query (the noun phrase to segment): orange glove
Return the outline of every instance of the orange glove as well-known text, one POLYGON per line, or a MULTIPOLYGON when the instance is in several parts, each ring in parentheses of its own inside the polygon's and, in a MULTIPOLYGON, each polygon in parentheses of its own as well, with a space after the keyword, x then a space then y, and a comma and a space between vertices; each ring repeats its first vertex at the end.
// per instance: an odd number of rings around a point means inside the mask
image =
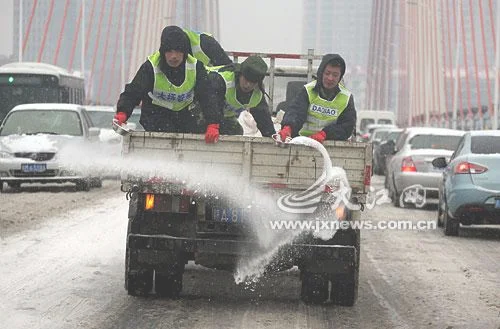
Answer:
POLYGON ((309 137, 321 143, 323 143, 325 141, 326 137, 326 132, 322 130, 310 136, 309 137))
POLYGON ((205 140, 207 144, 211 143, 215 143, 218 141, 219 137, 219 124, 209 124, 207 127, 205 135, 205 140))
POLYGON ((282 128, 278 133, 280 137, 282 142, 286 142, 285 141, 287 137, 291 137, 291 131, 292 131, 291 127, 287 125, 287 126, 282 127, 282 128))
POLYGON ((120 125, 126 122, 127 120, 127 114, 124 112, 117 112, 114 117, 114 120, 118 121, 118 122, 120 125))

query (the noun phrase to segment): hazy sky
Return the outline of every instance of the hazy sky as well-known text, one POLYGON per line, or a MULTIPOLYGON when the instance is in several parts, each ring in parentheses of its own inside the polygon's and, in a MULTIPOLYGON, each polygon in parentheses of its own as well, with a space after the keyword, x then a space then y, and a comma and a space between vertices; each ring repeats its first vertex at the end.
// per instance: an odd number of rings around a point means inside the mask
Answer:
POLYGON ((249 1, 239 0, 219 0, 220 20, 220 27, 221 31, 219 40, 226 51, 250 51, 284 53, 300 53, 302 41, 302 0, 253 0, 249 1))
POLYGON ((0 35, 0 55, 8 56, 8 55, 12 54, 12 49, 13 27, 13 0, 0 0, 0 35))
MULTIPOLYGON (((239 0, 219 0, 221 34, 217 37, 226 51, 250 51, 284 53, 300 53, 302 38, 302 18, 301 14, 302 0, 253 0, 249 1, 239 0)), ((0 55, 10 55, 12 51, 13 25, 18 20, 13 20, 13 0, 0 0, 0 44, 0 55)))

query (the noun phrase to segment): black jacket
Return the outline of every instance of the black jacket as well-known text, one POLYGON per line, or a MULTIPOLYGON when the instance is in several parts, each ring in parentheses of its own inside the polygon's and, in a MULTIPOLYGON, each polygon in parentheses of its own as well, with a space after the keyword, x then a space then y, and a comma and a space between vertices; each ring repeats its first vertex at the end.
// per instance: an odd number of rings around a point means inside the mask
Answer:
MULTIPOLYGON (((292 136, 296 137, 308 117, 309 100, 306 88, 304 86, 287 108, 281 124, 282 127, 289 125, 292 129, 292 136)), ((338 116, 336 123, 333 123, 323 128, 327 140, 347 140, 351 135, 354 129, 356 122, 356 113, 353 96, 351 93, 346 109, 338 116)), ((345 72, 345 62, 338 54, 326 54, 323 58, 317 73, 317 78, 316 91, 320 91, 323 72, 327 64, 335 61, 343 65, 342 70, 342 76, 345 72)), ((340 87, 336 86, 333 96, 327 99, 333 100, 340 91, 340 87)), ((321 97, 326 98, 323 94, 321 97)))
MULTIPOLYGON (((269 107, 264 94, 259 104, 255 107, 249 109, 249 111, 255 119, 257 126, 263 136, 268 137, 276 133, 269 110, 269 107)), ((226 83, 222 76, 216 72, 209 72, 209 78, 212 88, 215 92, 216 104, 221 122, 223 117, 223 111, 225 104, 226 83)), ((245 94, 236 87, 236 97, 239 102, 246 105, 250 100, 252 93, 245 94)), ((235 73, 235 84, 238 84, 239 73, 235 73)))
MULTIPOLYGON (((154 91, 154 72, 152 64, 147 59, 138 70, 133 80, 125 86, 125 90, 121 93, 117 105, 117 112, 125 112, 129 118, 134 108, 141 103, 141 115, 140 122, 146 131, 156 131, 186 133, 202 132, 205 127, 201 127, 202 120, 197 113, 186 108, 179 111, 175 111, 152 104, 152 100, 147 93, 154 91)), ((167 26, 162 31, 159 50, 160 54, 159 68, 172 84, 179 86, 185 81, 185 65, 188 54, 191 50, 189 38, 179 26, 167 26), (184 62, 178 67, 174 68, 167 64, 164 53, 172 50, 176 50, 184 53, 184 62)), ((196 67, 196 81, 194 89, 194 103, 198 102, 204 117, 205 122, 209 124, 218 122, 218 115, 213 112, 215 99, 211 91, 206 70, 202 62, 198 61, 196 67)))
MULTIPOLYGON (((193 127, 197 122, 197 118, 193 117, 193 113, 185 109, 177 112, 152 104, 152 100, 147 94, 153 90, 154 82, 154 73, 152 65, 149 61, 145 61, 142 65, 131 82, 125 86, 125 90, 120 95, 117 105, 117 112, 125 112, 129 118, 135 107, 142 103, 141 117, 140 122, 147 131, 188 132, 200 131, 200 127, 193 127)), ((215 99, 210 91, 210 87, 207 74, 202 62, 198 61, 196 68, 195 102, 198 101, 203 113, 206 123, 214 123, 218 122, 218 118, 217 114, 213 112, 215 99)), ((185 74, 185 64, 180 68, 163 70, 169 80, 176 85, 181 85, 184 80, 185 74)))
MULTIPOLYGON (((232 63, 231 59, 227 55, 222 47, 216 39, 209 35, 201 33, 200 38, 200 46, 203 51, 210 59, 211 65, 214 66, 226 65, 232 63)), ((190 52, 192 55, 192 50, 190 52)))

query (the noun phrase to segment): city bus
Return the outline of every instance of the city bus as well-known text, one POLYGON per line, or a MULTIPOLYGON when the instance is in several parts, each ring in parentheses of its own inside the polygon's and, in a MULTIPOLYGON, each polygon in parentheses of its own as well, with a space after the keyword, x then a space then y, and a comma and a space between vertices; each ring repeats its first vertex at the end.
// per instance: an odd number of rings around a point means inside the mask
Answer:
POLYGON ((16 62, 0 66, 0 123, 11 109, 16 105, 30 103, 62 103, 79 104, 83 105, 85 101, 84 78, 73 74, 62 68, 52 65, 44 63, 26 62, 16 62))

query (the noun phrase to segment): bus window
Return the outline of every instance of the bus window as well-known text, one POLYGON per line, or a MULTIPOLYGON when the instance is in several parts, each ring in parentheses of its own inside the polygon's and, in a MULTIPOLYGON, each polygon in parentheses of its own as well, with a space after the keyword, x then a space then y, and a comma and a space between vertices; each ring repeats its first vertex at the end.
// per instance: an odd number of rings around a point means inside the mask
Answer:
POLYGON ((40 63, 15 62, 0 66, 0 123, 9 111, 16 105, 30 103, 71 103, 84 104, 84 80, 82 77, 74 76, 64 69, 50 64, 40 63), (76 88, 77 92, 73 92, 73 97, 70 88, 76 88))
POLYGON ((62 103, 70 103, 70 101, 69 88, 65 87, 64 87, 62 88, 61 89, 61 95, 60 99, 62 103))

